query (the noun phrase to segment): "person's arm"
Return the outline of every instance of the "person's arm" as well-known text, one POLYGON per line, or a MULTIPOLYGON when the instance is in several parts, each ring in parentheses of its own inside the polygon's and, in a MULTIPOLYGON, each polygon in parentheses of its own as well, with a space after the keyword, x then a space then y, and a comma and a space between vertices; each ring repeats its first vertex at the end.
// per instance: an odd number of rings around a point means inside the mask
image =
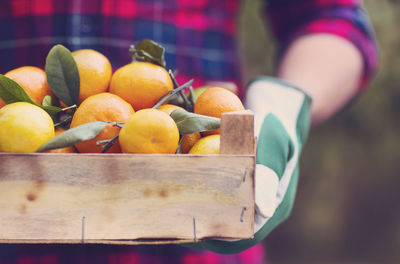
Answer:
POLYGON ((255 79, 247 87, 245 106, 254 112, 255 133, 257 137, 257 147, 255 179, 255 207, 254 238, 236 241, 207 241, 194 245, 221 253, 230 254, 244 250, 262 241, 272 230, 289 216, 295 199, 299 172, 298 164, 301 152, 307 138, 310 122, 316 124, 325 121, 340 110, 362 90, 371 78, 377 66, 377 51, 369 21, 358 0, 269 0, 267 10, 271 19, 272 28, 278 43, 278 61, 277 78, 264 76, 255 79))
POLYGON ((360 0, 268 0, 266 7, 266 13, 269 20, 272 33, 277 41, 278 51, 277 76, 307 92, 313 98, 312 109, 312 123, 317 124, 327 120, 341 109, 359 93, 364 88, 375 72, 377 65, 377 49, 371 25, 367 14, 360 0))
POLYGON ((278 77, 300 88, 309 94, 312 98, 311 113, 311 120, 313 125, 320 123, 328 119, 347 104, 358 92, 363 71, 363 64, 362 57, 359 51, 353 44, 346 40, 333 35, 323 34, 314 34, 298 38, 288 49, 282 59, 278 72, 278 77))

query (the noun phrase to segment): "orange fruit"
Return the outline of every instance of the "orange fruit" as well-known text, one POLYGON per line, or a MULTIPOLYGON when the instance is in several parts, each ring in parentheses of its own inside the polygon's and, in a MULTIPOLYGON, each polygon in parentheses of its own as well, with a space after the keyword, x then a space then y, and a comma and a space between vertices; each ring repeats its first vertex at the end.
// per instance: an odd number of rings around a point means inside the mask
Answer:
POLYGON ((176 105, 170 104, 164 104, 166 105, 162 105, 159 107, 157 109, 162 111, 168 114, 169 116, 173 110, 177 109, 186 110, 184 109, 183 108, 176 105))
MULTIPOLYGON (((181 153, 188 153, 191 148, 197 140, 201 138, 201 136, 199 132, 195 132, 197 133, 183 135, 182 141, 181 144, 181 153)), ((166 104, 159 107, 158 106, 158 110, 160 110, 170 115, 172 111, 173 111, 176 109, 186 110, 184 108, 174 105, 170 104, 166 104)))
MULTIPOLYGON (((124 100, 118 96, 110 93, 101 93, 99 94, 93 95, 84 100, 77 109, 71 121, 71 128, 87 123, 97 121, 101 121, 108 122, 106 121, 125 122, 134 112, 132 106, 124 100)), ((105 129, 93 139, 81 142, 75 145, 78 151, 84 153, 101 153, 102 151, 101 145, 97 147, 96 142, 100 140, 111 139, 119 133, 120 129, 112 124, 107 124, 105 129)), ((112 147, 106 153, 117 153, 121 152, 120 146, 118 140, 116 140, 112 147)))
POLYGON ((173 89, 173 83, 167 71, 163 67, 147 62, 133 62, 118 69, 112 76, 110 87, 110 92, 118 95, 132 105, 135 111, 146 108, 152 108, 160 99, 164 95, 169 91, 173 89))
POLYGON ((188 153, 195 143, 201 138, 201 134, 198 132, 191 134, 187 134, 183 135, 181 145, 181 153, 188 153))
POLYGON ((110 63, 108 59, 101 53, 91 49, 81 49, 81 50, 72 51, 72 55, 77 65, 79 73, 80 79, 80 84, 79 103, 81 103, 89 96, 109 91, 108 90, 112 74, 112 68, 110 63))
POLYGON ((54 124, 49 114, 39 107, 30 103, 24 102, 16 102, 7 105, 0 109, 0 152, 7 152, 26 153, 35 152, 45 143, 54 137, 54 124))
POLYGON ((219 154, 220 152, 220 135, 211 135, 202 138, 196 142, 192 148, 190 149, 189 154, 199 154, 203 155, 210 154, 219 154))
MULTIPOLYGON (((43 100, 46 95, 53 95, 53 94, 49 87, 46 76, 45 71, 40 68, 32 66, 23 66, 10 71, 5 74, 5 76, 11 79, 19 84, 34 102, 40 105, 42 104, 43 100)), ((0 97, 0 108, 6 104, 0 97)))
MULTIPOLYGON (((224 88, 218 87, 211 87, 204 91, 197 99, 194 106, 194 113, 221 118, 222 113, 235 111, 244 110, 244 107, 238 96, 229 90, 224 88)), ((204 135, 219 134, 221 129, 216 130, 203 132, 204 135)))
POLYGON ((155 153, 174 154, 177 149, 179 141, 179 131, 173 119, 167 114, 159 110, 149 108, 151 109, 143 109, 136 112, 126 121, 121 131, 119 136, 122 152, 127 153, 155 153))
MULTIPOLYGON (((77 152, 74 146, 70 146, 63 148, 53 149, 45 151, 45 153, 75 153, 77 152)), ((62 133, 66 131, 65 130, 61 128, 57 128, 55 131, 55 136, 57 136, 62 133)))
MULTIPOLYGON (((193 90, 194 96, 194 101, 196 101, 199 96, 205 91, 209 88, 214 86, 207 85, 202 86, 198 87, 193 90)), ((190 91, 188 91, 187 93, 186 91, 186 95, 189 99, 190 93, 190 91)))

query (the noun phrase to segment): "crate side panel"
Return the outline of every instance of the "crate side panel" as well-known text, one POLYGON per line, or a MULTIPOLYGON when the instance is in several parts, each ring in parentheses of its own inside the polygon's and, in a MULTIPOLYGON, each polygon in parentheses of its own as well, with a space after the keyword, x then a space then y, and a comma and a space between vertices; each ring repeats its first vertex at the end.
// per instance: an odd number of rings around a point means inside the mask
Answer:
POLYGON ((48 241, 65 240, 78 241, 82 239, 93 240, 123 240, 169 238, 192 239, 195 232, 197 238, 216 237, 246 238, 251 237, 253 229, 254 196, 253 191, 254 156, 230 156, 226 155, 206 156, 162 155, 118 155, 95 155, 75 154, 69 155, 33 154, 29 155, 15 154, 0 154, 0 209, 1 213, 0 218, 0 240, 44 240, 48 241), (243 180, 245 171, 248 176, 243 180))

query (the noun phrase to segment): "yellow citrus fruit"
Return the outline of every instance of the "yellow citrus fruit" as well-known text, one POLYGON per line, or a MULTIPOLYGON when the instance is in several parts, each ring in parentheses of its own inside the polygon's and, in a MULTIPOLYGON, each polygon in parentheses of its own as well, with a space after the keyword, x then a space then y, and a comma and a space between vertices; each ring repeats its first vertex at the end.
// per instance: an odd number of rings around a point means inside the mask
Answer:
POLYGON ((181 145, 181 153, 186 154, 184 153, 188 153, 195 143, 201 138, 201 134, 199 132, 195 132, 197 133, 183 135, 181 145))
MULTIPOLYGON (((184 153, 188 153, 191 148, 197 140, 201 138, 201 136, 199 132, 196 133, 183 135, 182 141, 181 144, 181 153, 186 154, 184 153)), ((176 109, 186 110, 181 107, 174 105, 170 104, 166 104, 161 106, 157 109, 169 114, 168 115, 172 114, 170 113, 176 109)))
MULTIPOLYGON (((244 110, 244 107, 238 96, 229 90, 224 88, 218 87, 211 87, 204 91, 197 99, 194 106, 194 113, 221 118, 222 113, 235 111, 244 110)), ((203 132, 204 135, 219 134, 221 129, 218 130, 203 132)))
POLYGON ((184 109, 183 108, 176 105, 170 104, 164 104, 166 105, 162 105, 159 107, 157 109, 162 111, 168 114, 169 115, 170 115, 172 111, 177 109, 186 110, 184 109))
MULTIPOLYGON (((77 109, 72 119, 70 128, 73 128, 86 123, 97 121, 104 121, 125 122, 134 112, 132 106, 118 96, 110 93, 101 93, 99 94, 93 95, 84 100, 77 109)), ((101 146, 96 145, 96 141, 110 139, 119 133, 120 129, 112 124, 108 124, 104 130, 98 135, 94 139, 83 141, 75 145, 78 151, 84 153, 101 153, 102 150, 101 146)), ((120 146, 118 140, 112 146, 106 153, 117 153, 121 152, 120 146)))
POLYGON ((119 137, 121 148, 124 153, 157 153, 172 154, 176 152, 179 141, 179 131, 173 119, 167 114, 162 111, 155 109, 143 109, 134 113, 126 122, 121 130, 119 137))
POLYGON ((54 137, 54 124, 50 116, 41 108, 32 104, 24 102, 18 102, 5 105, 0 111, 0 152, 9 152, 26 153, 35 152, 45 143, 49 140, 54 137))
MULTIPOLYGON (((9 78, 18 83, 35 103, 41 105, 45 96, 49 95, 53 96, 53 94, 49 87, 46 76, 45 72, 41 68, 30 66, 23 66, 10 71, 4 75, 9 78)), ((6 104, 0 97, 0 108, 6 104)))
POLYGON ((167 71, 163 67, 147 62, 133 62, 118 69, 112 76, 110 87, 110 92, 120 96, 133 106, 136 111, 141 109, 153 107, 159 100, 159 99, 169 91, 173 89, 173 83, 167 71))
POLYGON ((108 59, 102 54, 94 50, 90 49, 81 49, 81 50, 72 51, 72 55, 77 65, 79 73, 80 79, 80 84, 79 103, 81 103, 90 96, 108 91, 109 86, 112 74, 112 68, 110 63, 108 59))
POLYGON ((190 149, 189 154, 219 154, 220 152, 220 135, 211 135, 202 138, 196 142, 192 148, 190 149))
MULTIPOLYGON (((70 146, 63 148, 53 149, 45 151, 47 153, 75 153, 77 152, 74 146, 70 146)), ((55 131, 55 136, 57 136, 62 133, 66 131, 65 130, 61 128, 57 128, 55 131)))

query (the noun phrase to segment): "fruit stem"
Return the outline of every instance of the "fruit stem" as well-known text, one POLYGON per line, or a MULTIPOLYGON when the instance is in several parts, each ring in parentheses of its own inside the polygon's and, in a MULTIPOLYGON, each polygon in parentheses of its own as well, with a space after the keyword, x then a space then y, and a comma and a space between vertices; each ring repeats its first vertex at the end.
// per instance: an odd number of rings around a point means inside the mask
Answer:
MULTIPOLYGON (((117 135, 110 139, 102 140, 97 141, 96 144, 98 146, 103 145, 102 148, 102 153, 105 153, 115 142, 118 139, 119 135, 118 133, 117 135)), ((106 123, 111 123, 115 126, 121 128, 122 128, 125 123, 123 122, 118 122, 110 121, 106 123)))
MULTIPOLYGON (((193 112, 193 105, 184 94, 182 90, 180 90, 179 93, 184 102, 186 107, 185 107, 189 112, 193 112)), ((168 72, 171 78, 175 89, 179 87, 179 84, 178 84, 173 72, 170 69, 168 72)))
POLYGON ((129 49, 129 53, 132 60, 132 62, 133 62, 137 61, 136 56, 137 55, 136 50, 134 45, 132 45, 134 44, 130 45, 129 49))
POLYGON ((110 139, 104 140, 100 140, 96 142, 97 147, 98 146, 103 145, 102 148, 102 153, 104 153, 111 147, 112 147, 116 140, 118 139, 119 135, 118 133, 117 135, 110 139))
POLYGON ((195 98, 194 91, 192 86, 190 86, 189 89, 189 100, 193 106, 195 103, 195 98))
POLYGON ((159 107, 173 96, 178 93, 182 90, 186 88, 187 88, 192 85, 193 81, 193 79, 192 79, 186 83, 182 85, 177 88, 175 88, 167 93, 161 97, 160 98, 162 99, 151 108, 156 109, 159 107))
POLYGON ((109 122, 106 122, 111 124, 112 122, 113 126, 115 126, 121 128, 122 128, 125 123, 123 122, 107 121, 109 122))
POLYGON ((71 109, 77 108, 77 106, 75 103, 74 105, 64 108, 61 109, 61 111, 65 111, 71 109))
POLYGON ((184 136, 181 136, 179 142, 178 141, 178 146, 175 154, 181 154, 181 148, 183 137, 184 136))
POLYGON ((72 119, 72 116, 69 116, 67 117, 63 120, 59 122, 54 124, 54 127, 57 127, 65 123, 66 123, 72 119))

